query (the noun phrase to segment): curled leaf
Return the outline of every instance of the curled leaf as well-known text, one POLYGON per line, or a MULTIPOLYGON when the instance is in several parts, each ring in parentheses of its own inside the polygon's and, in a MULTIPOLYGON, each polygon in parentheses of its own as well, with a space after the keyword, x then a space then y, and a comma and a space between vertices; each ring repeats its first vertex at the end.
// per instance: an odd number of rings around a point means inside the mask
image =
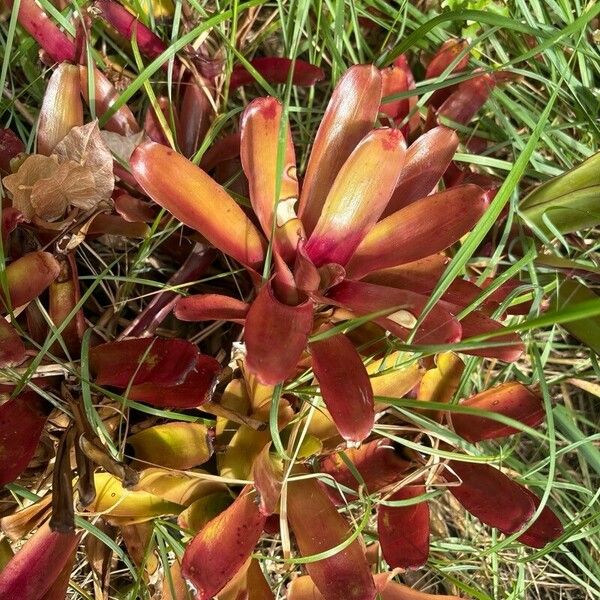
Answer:
POLYGON ((129 490, 124 488, 120 480, 107 473, 95 473, 94 478, 95 488, 97 493, 95 499, 86 509, 86 511, 104 513, 110 517, 124 518, 131 522, 141 522, 149 520, 157 516, 178 514, 183 508, 182 506, 145 491, 137 490, 129 490))
POLYGON ((260 501, 260 509, 263 514, 267 516, 274 513, 278 507, 282 484, 282 480, 283 474, 281 468, 270 455, 270 449, 271 445, 269 442, 261 451, 259 455, 255 458, 252 469, 252 475, 254 482, 260 501))
POLYGON ((306 346, 308 338, 313 322, 313 310, 312 301, 308 300, 297 306, 290 306, 281 302, 276 298, 270 281, 264 284, 251 306, 247 316, 245 337, 247 348, 247 363, 249 370, 256 374, 260 381, 266 384, 276 384, 282 382, 294 373, 301 355, 306 346), (285 340, 285 344, 278 346, 273 345, 274 340, 285 340))
POLYGON ((80 535, 75 533, 61 533, 52 531, 46 522, 36 532, 10 561, 0 573, 0 598, 30 600, 49 600, 54 586, 61 575, 62 571, 72 558, 74 552, 79 542, 80 535))

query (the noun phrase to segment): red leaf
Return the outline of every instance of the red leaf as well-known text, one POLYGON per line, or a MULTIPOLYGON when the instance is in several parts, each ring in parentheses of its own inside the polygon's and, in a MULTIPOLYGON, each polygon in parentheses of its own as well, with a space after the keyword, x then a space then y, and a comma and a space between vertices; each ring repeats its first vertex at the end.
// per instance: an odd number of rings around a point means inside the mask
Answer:
POLYGON ((270 456, 271 443, 270 442, 263 447, 259 454, 254 460, 252 468, 252 477, 258 495, 260 500, 260 512, 266 516, 269 516, 275 513, 279 505, 279 500, 281 493, 283 474, 280 466, 277 465, 270 456))
MULTIPOLYGON (((411 463, 401 457, 388 439, 380 439, 362 444, 359 448, 352 448, 345 451, 347 456, 363 478, 368 493, 373 493, 399 481, 406 470, 410 467, 411 463)), ((329 474, 340 484, 351 489, 357 490, 359 483, 352 472, 338 454, 332 454, 321 460, 320 467, 321 471, 329 474)), ((336 504, 341 504, 343 500, 335 488, 327 487, 327 491, 336 504)))
MULTIPOLYGON (((493 412, 512 418, 532 427, 534 427, 543 421, 545 414, 544 408, 540 397, 518 382, 512 382, 500 385, 461 401, 461 406, 465 406, 493 412)), ((487 439, 494 439, 518 433, 518 429, 506 425, 500 422, 485 417, 460 413, 452 413, 452 424, 456 433, 468 441, 475 442, 487 439)))
MULTIPOLYGON (((377 527, 382 553, 389 566, 393 568, 414 569, 421 567, 427 562, 429 551, 429 508, 426 500, 416 504, 394 507, 381 504, 378 510, 378 523, 377 527)), ((405 500, 423 495, 426 491, 425 487, 420 485, 402 487, 386 500, 392 501, 405 500)))
POLYGON ((373 576, 379 593, 382 600, 462 600, 457 596, 451 596, 425 593, 396 582, 392 580, 393 573, 380 573, 373 576))
POLYGON ((238 132, 226 136, 216 141, 206 152, 203 156, 200 165, 202 169, 208 172, 215 168, 215 166, 222 162, 237 158, 240 154, 240 133, 238 132))
POLYGON ((5 174, 9 174, 12 172, 10 166, 10 161, 19 154, 25 151, 25 146, 19 137, 11 130, 7 128, 5 129, 0 128, 0 170, 5 174))
MULTIPOLYGON (((390 316, 375 319, 376 323, 402 339, 406 339, 410 331, 404 324, 406 313, 418 317, 427 301, 426 297, 404 289, 398 289, 361 282, 346 280, 328 292, 327 298, 334 303, 346 308, 359 315, 365 315, 387 309, 396 309, 390 316)), ((420 327, 414 340, 419 343, 452 343, 458 341, 461 336, 461 325, 440 303, 431 310, 420 327)))
MULTIPOLYGON (((340 544, 351 535, 351 530, 346 520, 338 512, 319 482, 313 478, 292 481, 288 485, 288 518, 302 556, 307 556, 330 550, 340 544)), ((328 600, 373 600, 376 592, 369 566, 361 543, 356 538, 349 546, 335 554, 322 560, 306 564, 306 569, 322 595, 328 600)))
POLYGON ((488 207, 488 201, 484 190, 474 185, 464 185, 425 197, 394 213, 376 224, 366 236, 356 250, 347 268, 350 277, 359 278, 370 272, 418 260, 445 249, 457 241, 477 223, 488 207))
MULTIPOLYGON (((465 40, 446 40, 441 46, 428 64, 425 75, 425 79, 431 79, 438 78, 450 65, 457 57, 461 53, 468 47, 469 43, 465 40)), ((430 98, 428 104, 438 108, 450 94, 455 90, 457 86, 453 85, 435 91, 430 98)), ((449 74, 463 72, 466 68, 469 61, 468 53, 462 57, 449 74)))
MULTIPOLYGON (((519 336, 513 333, 509 333, 496 337, 490 338, 490 346, 487 348, 463 350, 465 354, 490 358, 496 358, 507 362, 511 362, 520 358, 524 350, 524 345, 519 336)), ((462 332, 462 339, 464 340, 485 333, 493 332, 503 329, 502 325, 489 317, 481 311, 477 310, 470 313, 461 320, 462 332)), ((460 312, 460 307, 441 300, 440 304, 449 310, 454 314, 460 312)))
MULTIPOLYGON (((434 290, 450 259, 442 254, 434 254, 419 260, 386 269, 375 271, 363 277, 361 281, 402 289, 408 289, 414 292, 427 296, 434 290)), ((441 299, 464 308, 484 291, 472 282, 462 279, 455 279, 444 293, 441 299)), ((487 310, 497 308, 497 303, 485 301, 483 307, 487 310)))
MULTIPOLYGON (((457 57, 462 52, 469 46, 467 40, 446 40, 440 47, 430 61, 427 67, 425 75, 425 79, 431 79, 439 77, 450 65, 457 57)), ((468 63, 469 57, 467 53, 452 70, 453 73, 465 70, 468 63)))
POLYGON ((484 74, 463 82, 459 85, 457 90, 450 95, 438 109, 438 119, 442 117, 456 123, 464 125, 468 124, 488 99, 495 84, 494 78, 488 74, 484 74))
POLYGON ((374 411, 373 392, 368 374, 360 357, 353 345, 344 335, 338 334, 319 341, 312 342, 309 346, 312 357, 312 367, 319 384, 325 404, 341 436, 349 443, 362 442, 370 433, 374 424, 374 411))
POLYGON ((126 221, 134 223, 147 222, 152 222, 156 217, 156 208, 149 203, 139 199, 127 193, 120 193, 114 200, 115 211, 126 221))
MULTIPOLYGON (((292 62, 289 58, 271 57, 260 57, 249 61, 253 68, 260 73, 260 75, 270 83, 283 84, 287 82, 290 71, 292 67, 292 62)), ((292 78, 293 85, 307 86, 311 86, 324 78, 324 74, 321 68, 299 59, 296 59, 292 78)), ((233 70, 230 81, 230 89, 233 90, 241 86, 249 84, 256 83, 254 76, 242 65, 236 65, 233 70)))
MULTIPOLYGON (((393 96, 408 91, 409 87, 406 71, 396 66, 392 66, 381 70, 382 84, 382 97, 393 96)), ((394 122, 399 122, 407 116, 409 112, 409 98, 390 100, 379 107, 380 112, 387 114, 394 122)))
MULTIPOLYGON (((135 337, 148 336, 154 333, 160 324, 170 313, 181 297, 177 291, 169 291, 165 289, 154 296, 150 302, 121 334, 121 338, 130 336, 135 337)), ((167 286, 172 288, 198 280, 208 269, 216 257, 215 249, 205 244, 195 243, 178 270, 168 279, 167 286)))
POLYGON ((185 224, 197 230, 218 248, 244 264, 253 267, 259 267, 264 257, 264 240, 240 207, 227 192, 202 170, 179 154, 164 146, 146 141, 136 148, 130 160, 132 172, 139 184, 151 198, 185 224), (172 177, 172 173, 177 173, 177 177, 172 177), (218 203, 219 210, 214 209, 218 203))
POLYGON ((299 194, 294 147, 288 122, 282 123, 283 107, 279 101, 271 97, 257 98, 248 105, 243 114, 241 124, 241 160, 244 172, 248 180, 251 204, 266 237, 270 239, 274 230, 276 243, 276 250, 286 259, 293 259, 298 238, 304 237, 300 223, 296 216, 294 207, 299 194), (286 138, 284 146, 284 157, 282 165, 277 165, 277 154, 280 124, 286 131, 286 138), (288 243, 285 234, 286 226, 294 226, 290 221, 295 221, 298 232, 288 243))
MULTIPOLYGON (((522 535, 517 538, 521 543, 534 548, 543 548, 545 545, 561 536, 564 530, 560 521, 553 511, 546 505, 537 519, 522 535)), ((536 511, 540 504, 540 500, 534 493, 527 489, 523 488, 530 497, 534 504, 536 511)))
POLYGON ((44 595, 44 600, 65 600, 69 586, 71 576, 76 558, 77 550, 75 549, 67 560, 63 568, 51 586, 44 595))
MULTIPOLYGON (((162 124, 156 111, 154 105, 149 105, 146 111, 143 128, 147 135, 152 141, 165 146, 170 147, 168 131, 162 124)), ((166 123, 171 127, 171 134, 177 139, 180 126, 177 110, 171 104, 167 97, 161 96, 157 98, 158 106, 166 123)))
POLYGON ((147 383, 169 386, 182 383, 197 364, 198 354, 196 347, 188 341, 178 339, 138 338, 101 344, 92 348, 89 353, 90 368, 98 385, 107 385, 124 388, 131 384, 137 385, 147 383))
POLYGON ((182 572, 185 578, 191 581, 198 591, 198 600, 208 600, 218 593, 240 569, 250 556, 264 528, 266 517, 259 511, 256 495, 249 487, 245 487, 232 505, 206 525, 194 538, 185 551, 182 563, 182 572))
POLYGON ((0 573, 0 598, 6 599, 33 600, 45 600, 56 581, 72 556, 79 542, 80 534, 70 533, 62 533, 51 531, 47 523, 44 523, 9 562, 0 573))
POLYGON ((199 294, 180 299, 174 309, 175 316, 180 320, 187 321, 224 320, 244 324, 250 305, 242 301, 232 297, 215 294, 199 294))
MULTIPOLYGON (((111 108, 119 96, 119 93, 113 85, 103 73, 98 69, 94 67, 93 77, 94 81, 94 100, 96 115, 100 117, 111 108)), ((139 132, 140 128, 132 112, 127 105, 122 105, 110 118, 102 128, 119 134, 124 136, 128 136, 139 132)), ((81 93, 89 106, 88 81, 88 74, 87 67, 80 65, 79 68, 81 93)))
POLYGON ((455 153, 459 143, 459 139, 454 130, 442 126, 434 128, 420 136, 411 144, 407 151, 406 159, 399 182, 382 216, 384 218, 415 201, 428 195, 435 187, 448 167, 455 153))
POLYGON ((146 223, 138 222, 130 222, 118 215, 99 213, 93 218, 87 230, 87 236, 107 234, 132 238, 137 238, 141 239, 146 237, 149 232, 149 228, 146 223))
POLYGON ((250 371, 256 374, 261 382, 270 385, 278 384, 294 374, 300 357, 306 346, 313 322, 313 308, 312 301, 308 300, 298 306, 290 306, 282 303, 275 297, 271 282, 267 282, 262 287, 247 313, 245 336, 247 351, 247 365, 250 371))
POLYGON ((15 230, 18 225, 24 220, 23 214, 18 210, 12 207, 3 207, 1 217, 1 237, 5 256, 9 256, 9 248, 8 246, 10 233, 15 230))
MULTIPOLYGON (((472 463, 451 460, 448 465, 458 476, 462 482, 459 486, 450 486, 449 491, 453 494, 466 510, 485 524, 498 529, 508 535, 518 531, 531 517, 536 508, 528 490, 505 475, 499 470, 487 464, 479 463, 472 463)), ((447 472, 445 476, 449 481, 456 481, 455 477, 447 472)))
POLYGON ((336 263, 344 266, 376 223, 388 202, 398 182, 405 159, 406 147, 403 136, 398 129, 382 128, 368 133, 356 147, 341 167, 330 189, 315 227, 306 244, 306 252, 317 267, 330 263, 336 263))
POLYGON ((18 396, 0 405, 0 447, 2 451, 2 458, 0 464, 0 487, 13 481, 24 471, 31 460, 37 448, 47 417, 43 410, 42 399, 32 392, 23 392, 18 396))
POLYGON ((193 79, 186 84, 180 111, 180 143, 183 154, 187 157, 191 157, 199 148, 205 137, 215 113, 208 96, 207 82, 203 80, 204 88, 199 85, 193 79))
POLYGON ((140 52, 150 58, 155 58, 161 54, 166 48, 164 42, 128 11, 116 1, 112 0, 96 0, 94 4, 104 19, 117 30, 118 33, 127 39, 132 40, 135 36, 140 52))
MULTIPOLYGON (((18 20, 21 25, 38 43, 53 61, 59 63, 76 61, 76 48, 74 42, 53 23, 43 9, 33 0, 21 0, 19 7, 19 11, 18 20)), ((10 8, 13 4, 12 0, 8 0, 7 4, 10 8)))
POLYGON ((188 373, 183 383, 171 386, 152 383, 144 383, 132 386, 129 391, 128 396, 130 400, 146 403, 156 407, 187 409, 197 407, 208 401, 216 383, 218 376, 222 369, 220 363, 212 357, 200 354, 198 358, 194 369, 188 373))
MULTIPOLYGON (((489 301, 500 304, 518 288, 525 283, 513 278, 512 278, 505 282, 492 293, 488 298, 489 301)), ((532 301, 530 300, 514 306, 509 306, 505 309, 507 313, 513 315, 527 315, 532 307, 532 301)), ((485 289, 494 282, 494 278, 488 278, 481 284, 483 289, 485 289)), ((546 308, 543 303, 541 308, 546 308)))

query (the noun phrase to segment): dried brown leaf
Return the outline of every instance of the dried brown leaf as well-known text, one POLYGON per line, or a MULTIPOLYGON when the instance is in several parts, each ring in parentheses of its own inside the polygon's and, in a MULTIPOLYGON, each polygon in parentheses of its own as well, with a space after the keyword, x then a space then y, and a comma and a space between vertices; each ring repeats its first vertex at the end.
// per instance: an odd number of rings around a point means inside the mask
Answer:
POLYGON ((50 178, 38 180, 34 185, 31 194, 31 203, 36 215, 43 219, 50 221, 61 217, 69 205, 86 210, 92 209, 105 198, 99 197, 96 187, 94 176, 89 168, 72 161, 68 161, 59 165, 50 178))
POLYGON ((100 135, 97 120, 85 125, 73 128, 54 149, 54 154, 56 154, 61 162, 68 161, 73 161, 90 170, 94 178, 95 188, 94 198, 98 199, 96 203, 102 200, 108 200, 114 188, 113 161, 112 154, 100 135))
POLYGON ((42 179, 51 177, 58 167, 58 159, 54 156, 45 156, 36 154, 28 157, 21 165, 16 173, 7 176, 3 178, 3 184, 10 194, 13 201, 13 207, 20 211, 27 220, 30 220, 37 214, 31 202, 31 196, 35 183, 42 179))

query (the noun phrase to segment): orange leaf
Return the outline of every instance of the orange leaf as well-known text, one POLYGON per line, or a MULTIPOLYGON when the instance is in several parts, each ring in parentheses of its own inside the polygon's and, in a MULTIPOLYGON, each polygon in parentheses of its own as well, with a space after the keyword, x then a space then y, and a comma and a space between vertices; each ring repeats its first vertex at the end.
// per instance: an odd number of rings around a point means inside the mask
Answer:
POLYGON ((185 224, 197 230, 219 249, 247 266, 259 267, 262 262, 264 254, 264 242, 259 233, 242 210, 228 193, 202 170, 179 154, 161 144, 146 142, 137 147, 131 158, 132 173, 139 184, 151 198, 185 224), (218 204, 219 210, 214 209, 218 204), (177 173, 176 178, 171 175, 177 173))
POLYGON ((346 264, 356 249, 374 225, 385 208, 399 180, 406 153, 406 146, 401 133, 397 129, 382 128, 373 131, 365 136, 342 166, 328 194, 318 221, 306 245, 306 252, 317 267, 330 263, 346 264))
POLYGON ((341 167, 361 140, 372 128, 378 112, 382 88, 381 77, 378 69, 371 65, 358 65, 350 68, 342 77, 333 92, 315 139, 304 179, 300 201, 299 215, 308 235, 312 232, 320 216, 328 194, 341 167))

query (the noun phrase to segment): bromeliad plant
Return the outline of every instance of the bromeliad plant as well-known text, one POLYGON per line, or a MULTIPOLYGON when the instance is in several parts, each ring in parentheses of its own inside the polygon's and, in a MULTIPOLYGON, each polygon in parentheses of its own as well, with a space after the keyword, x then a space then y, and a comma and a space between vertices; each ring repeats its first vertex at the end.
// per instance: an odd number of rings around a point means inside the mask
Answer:
MULTIPOLYGON (((298 374, 298 365, 306 350, 327 406, 344 438, 354 444, 367 438, 373 426, 373 397, 361 358, 351 341, 334 324, 343 315, 374 316, 374 322, 400 339, 412 338, 417 344, 447 344, 501 327, 484 309, 472 311, 459 321, 455 316, 482 292, 476 285, 459 281, 426 315, 420 316, 447 260, 440 253, 464 236, 485 212, 489 194, 475 184, 465 184, 431 194, 450 163, 459 141, 454 131, 438 126, 419 137, 408 150, 400 130, 391 128, 372 129, 381 104, 382 82, 380 72, 372 66, 355 66, 346 73, 335 90, 316 137, 300 193, 291 134, 280 103, 274 98, 258 98, 247 107, 241 122, 241 161, 249 184, 252 218, 206 173, 170 149, 152 142, 142 143, 131 156, 132 175, 149 196, 228 255, 245 265, 258 290, 252 301, 210 294, 180 300, 174 314, 184 320, 222 319, 243 322, 248 367, 264 384, 278 384, 298 374), (404 206, 385 215, 391 198, 400 198, 404 206), (178 172, 178 179, 164 177, 164 172, 178 172)), ((499 336, 500 346, 469 351, 506 360, 518 359, 523 346, 515 335, 499 336)))
MULTIPOLYGON (((231 506, 204 527, 186 550, 181 569, 205 599, 219 593, 233 576, 248 573, 251 553, 274 513, 289 521, 313 584, 324 598, 373 598, 377 591, 364 551, 322 484, 288 457, 303 451, 293 444, 283 453, 280 434, 294 440, 304 424, 311 427, 302 411, 296 418, 287 394, 313 400, 315 395, 283 386, 311 368, 325 405, 323 412, 336 426, 324 438, 360 447, 347 453, 345 461, 325 456, 317 469, 356 494, 387 492, 379 513, 378 527, 383 556, 392 568, 414 568, 427 560, 429 531, 424 484, 444 482, 470 512, 507 534, 517 533, 527 524, 540 503, 537 497, 492 466, 472 464, 455 453, 442 470, 424 463, 418 450, 403 457, 385 438, 371 438, 376 412, 374 397, 400 397, 419 384, 423 399, 448 403, 453 396, 462 361, 443 354, 437 366, 421 384, 419 371, 392 370, 391 381, 384 378, 392 363, 378 362, 383 377, 368 369, 340 321, 366 317, 394 336, 421 344, 446 344, 502 327, 488 315, 498 305, 494 302, 456 318, 483 290, 466 281, 457 281, 427 315, 421 313, 448 259, 441 253, 470 230, 486 209, 490 193, 472 183, 433 191, 448 167, 459 142, 455 132, 439 125, 416 139, 407 151, 402 132, 393 128, 373 129, 382 98, 382 76, 373 66, 355 66, 344 75, 333 94, 316 137, 301 188, 297 178, 291 134, 283 106, 274 98, 258 98, 249 105, 241 120, 241 163, 247 178, 253 215, 249 215, 206 173, 167 147, 151 142, 142 143, 131 156, 132 175, 151 198, 245 267, 256 286, 255 298, 244 299, 208 294, 181 299, 174 313, 183 320, 228 320, 244 324, 243 386, 250 418, 266 420, 265 402, 271 415, 271 434, 242 427, 230 440, 220 461, 221 475, 252 480, 231 506), (272 442, 285 460, 281 466, 269 454, 272 442), (397 198, 400 208, 389 208, 390 198, 397 198), (178 172, 178 179, 165 178, 164 172, 178 172), (257 391, 262 388, 262 402, 256 405, 257 391), (373 393, 382 384, 388 393, 373 393)), ((539 397, 519 384, 508 384, 469 399, 463 407, 481 409, 533 426, 541 421, 543 412, 539 397)), ((507 436, 518 430, 511 425, 467 414, 453 420, 455 433, 471 442, 507 436)), ((560 523, 546 506, 521 540, 542 547, 561 533, 560 523)), ((465 351, 512 362, 524 349, 518 337, 505 333, 497 346, 465 351)), ((372 354, 381 335, 366 339, 372 354)), ((411 437, 387 435, 402 444, 411 437)), ((388 414, 384 406, 376 408, 381 419, 388 414)), ((303 598, 296 583, 289 592, 303 598)), ((452 451, 445 440, 441 451, 452 451)), ((320 450, 324 440, 315 435, 320 450)), ((403 427, 394 418, 391 427, 403 427)), ((419 432, 412 442, 418 448, 419 432)))

